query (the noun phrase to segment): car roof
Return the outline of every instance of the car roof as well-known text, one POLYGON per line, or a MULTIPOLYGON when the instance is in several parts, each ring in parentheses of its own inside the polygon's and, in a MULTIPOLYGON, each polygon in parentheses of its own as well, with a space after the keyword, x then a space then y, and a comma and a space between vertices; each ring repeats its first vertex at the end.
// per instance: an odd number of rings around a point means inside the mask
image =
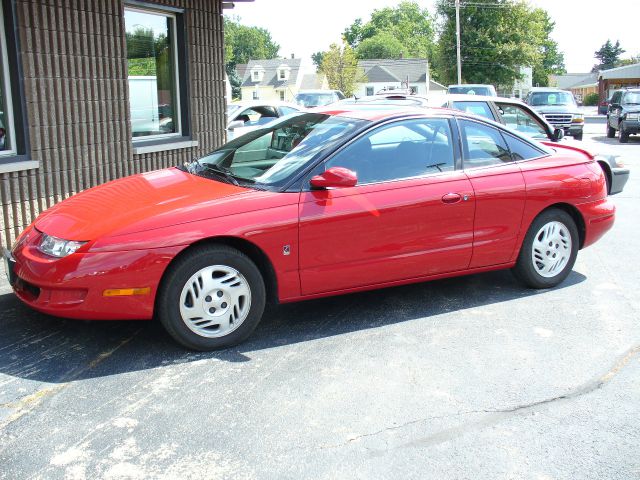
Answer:
POLYGON ((491 84, 452 84, 454 85, 449 85, 448 88, 455 87, 495 87, 491 84))
MULTIPOLYGON (((487 120, 486 118, 467 113, 459 110, 440 107, 413 107, 389 105, 390 106, 376 105, 366 109, 359 108, 357 104, 353 105, 348 104, 344 105, 334 104, 314 109, 313 112, 323 114, 353 118, 365 120, 373 122, 405 116, 415 116, 413 115, 426 116, 453 115, 478 119, 487 120)), ((496 123, 489 120, 489 123, 496 123)))
POLYGON ((532 87, 530 91, 530 93, 539 92, 564 92, 571 93, 571 91, 554 87, 532 87))
POLYGON ((300 90, 299 89, 298 94, 314 94, 333 93, 337 92, 340 90, 322 89, 311 89, 309 90, 300 90))
POLYGON ((297 110, 303 109, 300 105, 293 103, 286 102, 274 100, 263 100, 265 101, 257 100, 248 100, 244 101, 235 101, 228 104, 227 106, 253 107, 258 106, 273 106, 277 107, 280 106, 284 106, 294 108, 297 110))

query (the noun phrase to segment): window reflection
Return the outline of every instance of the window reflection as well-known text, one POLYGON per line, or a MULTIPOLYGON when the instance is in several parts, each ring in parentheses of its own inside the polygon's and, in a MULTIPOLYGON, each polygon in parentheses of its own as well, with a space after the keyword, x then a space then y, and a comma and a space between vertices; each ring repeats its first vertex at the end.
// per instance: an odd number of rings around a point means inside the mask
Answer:
POLYGON ((179 133, 179 111, 177 97, 175 62, 175 20, 173 16, 154 12, 126 9, 125 14, 131 122, 133 137, 141 137, 179 133))

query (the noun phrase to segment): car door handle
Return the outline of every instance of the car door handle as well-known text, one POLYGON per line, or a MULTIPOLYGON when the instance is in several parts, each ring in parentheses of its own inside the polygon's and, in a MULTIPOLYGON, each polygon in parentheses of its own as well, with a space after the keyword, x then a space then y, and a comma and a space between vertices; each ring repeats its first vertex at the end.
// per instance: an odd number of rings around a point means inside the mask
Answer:
POLYGON ((442 202, 448 204, 452 204, 461 201, 462 197, 460 194, 456 193, 448 193, 442 196, 442 202))

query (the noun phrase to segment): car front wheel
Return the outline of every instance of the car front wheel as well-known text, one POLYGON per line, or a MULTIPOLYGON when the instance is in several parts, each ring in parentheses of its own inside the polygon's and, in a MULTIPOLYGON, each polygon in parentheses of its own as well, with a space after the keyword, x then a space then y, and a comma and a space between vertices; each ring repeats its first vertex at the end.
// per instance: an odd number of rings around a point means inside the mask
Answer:
POLYGON ((629 140, 629 133, 624 129, 624 125, 621 123, 619 131, 619 143, 627 143, 629 140))
POLYGON ((177 342, 190 349, 206 351, 232 346, 245 340, 253 331, 261 319, 264 310, 266 296, 264 282, 259 270, 253 262, 240 251, 226 246, 200 246, 188 251, 170 266, 159 290, 156 305, 156 313, 166 330, 177 342))
POLYGON ((579 245, 579 239, 576 224, 570 215, 563 210, 551 209, 541 213, 532 223, 525 237, 516 265, 513 270, 514 274, 526 285, 532 288, 551 288, 562 282, 569 274, 575 262, 579 245))

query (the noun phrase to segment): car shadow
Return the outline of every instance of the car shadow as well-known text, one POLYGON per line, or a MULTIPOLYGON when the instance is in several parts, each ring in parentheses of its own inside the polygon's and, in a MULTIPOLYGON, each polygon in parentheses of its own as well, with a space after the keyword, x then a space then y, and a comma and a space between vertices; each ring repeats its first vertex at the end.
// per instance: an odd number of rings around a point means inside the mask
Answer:
MULTIPOLYGON (((546 291, 527 289, 516 282, 508 270, 468 276, 270 307, 254 333, 245 343, 229 349, 213 352, 190 352, 178 345, 167 335, 158 322, 137 321, 83 321, 59 319, 38 313, 21 304, 12 294, 0 296, 0 373, 21 379, 51 383, 62 383, 161 367, 166 365, 213 358, 229 362, 249 362, 252 352, 280 347, 418 319, 428 325, 434 316, 536 295, 544 296, 546 291)), ((587 277, 575 271, 556 289, 564 289, 582 282, 587 277)))
POLYGON ((630 136, 627 143, 620 143, 618 137, 612 138, 608 138, 605 134, 600 136, 592 136, 590 140, 596 141, 610 145, 629 146, 636 144, 640 144, 640 135, 630 136))

